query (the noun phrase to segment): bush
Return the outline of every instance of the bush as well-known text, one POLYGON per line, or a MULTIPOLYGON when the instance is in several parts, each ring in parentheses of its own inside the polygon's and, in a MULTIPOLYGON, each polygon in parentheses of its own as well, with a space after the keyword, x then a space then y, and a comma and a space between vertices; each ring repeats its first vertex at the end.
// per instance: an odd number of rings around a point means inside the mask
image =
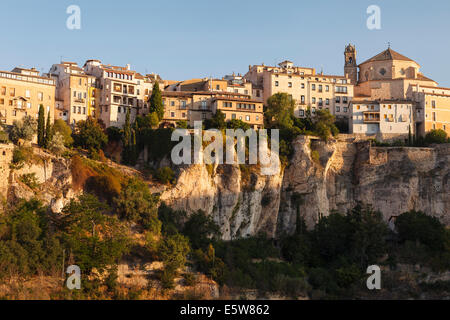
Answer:
POLYGON ((37 122, 33 117, 29 116, 25 116, 22 120, 14 120, 9 134, 12 141, 16 144, 18 143, 19 139, 22 139, 30 142, 37 131, 37 122))
POLYGON ((164 184, 173 183, 175 179, 174 178, 174 174, 173 170, 169 167, 161 167, 163 168, 159 168, 156 172, 156 177, 158 180, 159 181, 164 184))
POLYGON ((427 246, 429 250, 438 251, 445 249, 446 239, 446 232, 445 227, 437 218, 427 215, 420 211, 411 211, 402 214, 397 218, 395 223, 399 236, 402 241, 411 241, 415 242, 418 241, 427 246))
POLYGON ((30 188, 33 189, 34 189, 38 188, 39 184, 35 173, 30 173, 28 174, 24 174, 20 177, 20 181, 21 181, 30 188))
POLYGON ((447 134, 444 130, 440 129, 434 129, 436 130, 432 130, 426 134, 425 139, 426 143, 431 144, 435 144, 433 143, 439 144, 446 143, 447 141, 447 134))
POLYGON ((53 126, 53 131, 55 135, 59 133, 62 137, 65 148, 66 147, 70 148, 72 145, 74 141, 72 137, 72 130, 68 124, 63 120, 61 119, 56 119, 53 126))
POLYGON ((12 163, 15 165, 19 165, 25 162, 27 162, 31 160, 33 156, 33 149, 30 147, 19 146, 21 147, 15 147, 13 152, 12 163))
POLYGON ((77 131, 74 135, 75 145, 83 148, 87 150, 98 150, 102 148, 107 144, 108 140, 107 135, 103 132, 103 128, 102 128, 97 120, 89 116, 86 121, 82 120, 77 123, 77 131))
POLYGON ((101 199, 107 200, 111 205, 113 198, 118 197, 121 191, 121 185, 119 180, 115 176, 102 174, 103 175, 97 175, 90 177, 86 180, 85 187, 86 191, 96 195, 101 199))

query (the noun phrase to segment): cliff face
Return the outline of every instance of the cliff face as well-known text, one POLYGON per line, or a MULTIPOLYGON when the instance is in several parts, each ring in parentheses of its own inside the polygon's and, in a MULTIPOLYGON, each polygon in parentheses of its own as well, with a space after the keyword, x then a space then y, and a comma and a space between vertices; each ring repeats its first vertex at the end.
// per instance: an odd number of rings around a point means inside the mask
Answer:
MULTIPOLYGON (((309 227, 313 226, 321 215, 325 216, 334 210, 345 212, 360 202, 371 205, 382 213, 387 222, 392 217, 413 209, 420 210, 437 217, 446 224, 450 226, 450 145, 440 145, 433 148, 371 148, 367 142, 334 141, 327 143, 301 136, 293 142, 294 153, 289 166, 277 174, 269 176, 262 175, 258 166, 242 171, 238 165, 221 165, 217 166, 195 165, 180 167, 177 182, 171 189, 151 184, 151 190, 161 193, 161 199, 171 207, 192 213, 200 209, 211 215, 221 228, 223 239, 228 240, 264 232, 271 237, 292 233, 295 229, 298 216, 302 216, 309 227)), ((36 148, 34 161, 26 163, 19 169, 10 169, 13 146, 4 144, 0 149, 0 193, 4 200, 12 201, 18 198, 29 199, 35 195, 51 208, 55 213, 79 193, 73 190, 70 160, 55 157, 36 148), (33 172, 40 187, 33 189, 23 183, 22 177, 33 172)), ((124 171, 132 169, 123 166, 124 171)))
POLYGON ((271 176, 261 175, 257 169, 251 173, 250 183, 244 184, 239 166, 223 165, 214 167, 209 173, 206 166, 196 165, 182 168, 176 186, 163 192, 161 197, 169 206, 191 212, 201 209, 211 216, 221 227, 224 239, 233 239, 263 232, 273 237, 283 234, 291 233, 295 230, 297 218, 300 214, 311 228, 316 223, 320 215, 326 216, 334 210, 345 212, 353 207, 359 202, 370 204, 377 210, 381 211, 387 222, 392 217, 413 209, 420 210, 437 217, 446 224, 450 224, 450 186, 449 182, 450 170, 450 145, 442 145, 432 148, 382 148, 370 147, 367 142, 355 143, 344 141, 336 141, 325 143, 302 136, 293 141, 294 153, 289 166, 278 174, 271 176))

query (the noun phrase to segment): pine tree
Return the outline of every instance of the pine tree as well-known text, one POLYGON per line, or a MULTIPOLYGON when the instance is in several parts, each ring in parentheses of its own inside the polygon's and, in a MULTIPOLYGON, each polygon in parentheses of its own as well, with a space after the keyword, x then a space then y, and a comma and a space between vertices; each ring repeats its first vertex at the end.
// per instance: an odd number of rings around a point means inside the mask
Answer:
POLYGON ((158 116, 158 120, 160 121, 163 119, 164 115, 164 107, 162 103, 162 97, 158 82, 156 82, 153 87, 152 93, 149 99, 149 107, 150 113, 155 112, 156 112, 158 116))
POLYGON ((51 123, 50 114, 50 110, 48 113, 46 126, 45 130, 44 147, 47 149, 53 137, 53 129, 51 123))
POLYGON ((131 133, 130 114, 130 108, 127 108, 127 110, 125 122, 123 130, 124 130, 124 146, 129 146, 131 137, 131 133))
POLYGON ((38 119, 38 128, 37 132, 38 140, 38 145, 41 147, 43 147, 45 143, 45 121, 44 106, 41 104, 39 108, 38 119))

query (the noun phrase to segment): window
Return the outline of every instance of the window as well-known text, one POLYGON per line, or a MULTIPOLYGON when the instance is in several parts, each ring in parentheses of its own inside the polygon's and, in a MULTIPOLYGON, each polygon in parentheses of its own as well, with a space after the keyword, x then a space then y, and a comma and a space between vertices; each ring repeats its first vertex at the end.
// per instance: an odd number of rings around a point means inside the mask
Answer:
POLYGON ((340 107, 338 105, 336 108, 336 112, 340 112, 340 107))
POLYGON ((1 95, 6 95, 6 87, 2 87, 1 90, 1 95))
POLYGON ((330 105, 330 99, 327 98, 326 101, 326 105, 330 105))
POLYGON ((201 105, 202 109, 206 109, 207 107, 207 101, 203 100, 205 101, 201 101, 201 105))
POLYGON ((348 111, 348 107, 344 107, 343 110, 344 113, 347 113, 348 111))
POLYGON ((299 110, 299 116, 302 117, 304 116, 304 110, 300 109, 302 110, 299 110))
POLYGON ((436 103, 433 99, 432 101, 432 108, 435 108, 436 107, 436 103))
POLYGON ((345 95, 343 98, 343 103, 347 103, 348 101, 348 99, 345 95))
POLYGON ((219 90, 220 89, 220 85, 216 85, 216 90, 219 90))
POLYGON ((81 114, 81 107, 78 107, 78 114, 81 114))
POLYGON ((326 85, 325 87, 325 91, 328 92, 329 92, 329 85, 326 85))
POLYGON ((38 99, 39 101, 43 101, 43 93, 42 92, 38 92, 38 99))
POLYGON ((316 89, 316 85, 314 84, 312 84, 311 88, 314 92, 316 89))
POLYGON ((316 103, 316 99, 314 96, 312 99, 312 103, 315 104, 316 103))
POLYGON ((30 90, 26 90, 25 92, 25 96, 26 98, 30 98, 30 90))
POLYGON ((303 83, 301 83, 301 89, 304 89, 305 88, 305 84, 303 83))
POLYGON ((76 108, 77 107, 73 106, 73 113, 76 113, 76 108))
POLYGON ((288 87, 291 88, 292 88, 292 82, 288 82, 288 87))
POLYGON ((86 114, 86 107, 83 107, 83 114, 86 114))
POLYGON ((337 96, 336 99, 336 103, 340 103, 340 96, 337 96))
MULTIPOLYGON (((259 116, 257 116, 255 118, 257 122, 259 120, 259 116)), ((444 128, 445 130, 445 126, 444 124, 444 128)))
POLYGON ((175 117, 175 112, 171 112, 171 116, 172 118, 175 117))
POLYGON ((436 121, 436 114, 434 111, 432 114, 432 120, 435 121, 436 121))
POLYGON ((250 116, 248 115, 245 117, 246 121, 250 121, 250 116))
POLYGON ((31 109, 31 102, 27 102, 27 108, 30 109, 31 109))
POLYGON ((181 109, 186 109, 186 102, 187 101, 183 100, 181 102, 181 109))
POLYGON ((15 88, 10 88, 10 96, 14 97, 15 95, 15 88))
POLYGON ((232 114, 232 119, 236 119, 236 114, 232 114))
POLYGON ((170 105, 173 106, 175 106, 175 102, 173 101, 171 101, 170 105))
POLYGON ((319 85, 318 90, 320 92, 324 91, 323 90, 323 86, 321 85, 319 85))
POLYGON ((279 82, 277 81, 275 81, 275 86, 279 86, 279 82))
POLYGON ((305 97, 303 94, 301 97, 301 103, 304 104, 305 102, 305 97))
POLYGON ((4 105, 4 99, 2 99, 4 98, 0 99, 0 104, 3 105, 4 105))
POLYGON ((182 115, 183 118, 186 118, 186 113, 183 112, 182 115))

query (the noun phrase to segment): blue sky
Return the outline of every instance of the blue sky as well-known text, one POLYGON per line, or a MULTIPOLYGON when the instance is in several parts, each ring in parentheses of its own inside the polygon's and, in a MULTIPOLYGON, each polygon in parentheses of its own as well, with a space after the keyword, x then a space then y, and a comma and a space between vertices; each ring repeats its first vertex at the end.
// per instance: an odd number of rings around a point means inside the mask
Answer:
POLYGON ((181 80, 189 78, 210 76, 219 77, 233 72, 245 74, 250 64, 261 64, 272 65, 285 59, 292 60, 296 65, 315 67, 318 72, 322 69, 329 74, 343 74, 343 49, 349 41, 357 46, 359 63, 386 49, 388 41, 393 49, 417 61, 422 67, 422 72, 444 86, 450 87, 450 43, 448 36, 450 29, 450 0, 424 1, 372 0, 311 1, 289 0, 266 1, 258 0, 170 0, 123 1, 83 0, 2 0, 1 37, 3 46, 0 51, 0 69, 9 70, 16 66, 35 67, 46 72, 52 64, 64 60, 83 64, 86 59, 96 58, 107 64, 122 65, 130 63, 133 69, 143 73, 157 72, 165 79, 181 80), (66 28, 66 8, 73 3, 81 8, 81 30, 70 30, 66 28), (367 7, 374 4, 381 7, 381 30, 367 30, 367 7))

